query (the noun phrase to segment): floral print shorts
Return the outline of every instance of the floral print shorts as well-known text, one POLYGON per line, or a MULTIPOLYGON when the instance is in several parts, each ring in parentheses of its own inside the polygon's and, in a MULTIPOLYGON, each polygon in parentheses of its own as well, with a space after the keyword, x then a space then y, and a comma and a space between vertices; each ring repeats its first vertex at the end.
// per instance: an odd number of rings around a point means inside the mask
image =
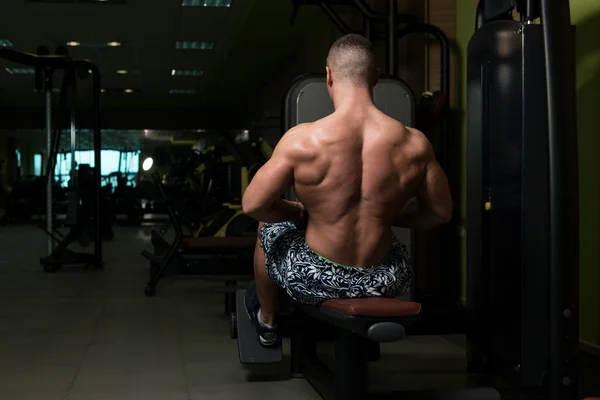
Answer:
POLYGON ((393 298, 402 295, 410 285, 412 274, 409 264, 409 257, 406 246, 393 237, 393 248, 378 265, 363 268, 342 266, 326 259, 310 249, 305 240, 305 232, 289 222, 265 224, 260 232, 260 243, 265 254, 267 274, 294 300, 306 304, 318 304, 326 300, 336 298, 385 297, 393 298))

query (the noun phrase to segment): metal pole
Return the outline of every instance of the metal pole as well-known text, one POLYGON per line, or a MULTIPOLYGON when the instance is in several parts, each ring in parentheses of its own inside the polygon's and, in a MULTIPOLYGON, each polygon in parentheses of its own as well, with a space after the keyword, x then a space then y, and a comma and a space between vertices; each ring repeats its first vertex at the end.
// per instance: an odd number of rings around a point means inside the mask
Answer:
POLYGON ((94 165, 95 197, 96 201, 95 206, 95 230, 96 234, 95 247, 95 255, 98 268, 103 265, 101 225, 101 200, 102 195, 101 180, 101 152, 102 148, 101 129, 100 101, 101 85, 101 78, 99 70, 94 64, 89 64, 92 71, 93 85, 93 113, 94 119, 93 123, 94 161, 94 165))
POLYGON ((566 375, 566 364, 568 360, 566 330, 565 325, 574 312, 571 299, 564 295, 564 282, 569 279, 565 273, 567 262, 567 253, 573 249, 566 249, 569 239, 568 224, 565 215, 570 211, 567 206, 569 201, 568 184, 566 174, 569 170, 566 160, 566 135, 577 135, 573 131, 576 121, 574 82, 570 78, 573 62, 571 49, 573 45, 569 1, 541 0, 542 25, 545 54, 547 95, 548 125, 550 232, 550 281, 549 287, 550 307, 548 384, 550 392, 546 398, 553 400, 576 398, 576 389, 567 390, 568 385, 577 386, 577 380, 573 385, 572 378, 566 375))
POLYGON ((397 76, 398 55, 397 20, 397 0, 388 0, 388 50, 387 54, 388 62, 388 69, 387 73, 392 76, 397 76))
POLYGON ((76 148, 76 122, 75 107, 73 102, 75 93, 74 82, 74 78, 72 84, 71 89, 71 115, 70 119, 71 123, 70 142, 71 164, 70 170, 71 174, 71 179, 76 172, 76 162, 75 158, 76 148))
POLYGON ((349 34, 354 33, 325 1, 321 1, 319 4, 320 7, 334 25, 345 35, 349 34))
POLYGON ((52 148, 52 95, 51 70, 47 68, 44 71, 44 86, 46 94, 46 106, 45 110, 46 116, 46 132, 47 156, 48 160, 47 164, 49 169, 47 173, 46 208, 46 228, 49 233, 47 245, 47 249, 48 255, 52 254, 54 247, 54 241, 50 234, 53 232, 53 193, 54 169, 55 163, 49 163, 53 149, 52 148))
POLYGON ((368 5, 363 2, 363 0, 354 0, 354 4, 358 9, 361 13, 361 14, 369 19, 374 20, 378 20, 383 21, 387 18, 385 16, 380 14, 376 14, 372 11, 368 5))

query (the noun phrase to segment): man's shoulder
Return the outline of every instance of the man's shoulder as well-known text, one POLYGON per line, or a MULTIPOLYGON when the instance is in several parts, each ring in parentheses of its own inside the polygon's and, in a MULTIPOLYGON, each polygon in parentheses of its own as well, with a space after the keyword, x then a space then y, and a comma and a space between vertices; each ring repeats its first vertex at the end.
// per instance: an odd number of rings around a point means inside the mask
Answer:
POLYGON ((428 158, 431 151, 431 144, 425 134, 414 128, 406 126, 396 121, 395 123, 390 126, 384 140, 390 148, 393 148, 396 153, 404 159, 408 156, 412 159, 417 160, 424 160, 428 158))
POLYGON ((306 155, 311 153, 314 146, 312 144, 312 133, 314 130, 314 123, 302 123, 288 130, 281 138, 277 146, 287 157, 294 158, 305 158, 306 155))
POLYGON ((416 128, 406 127, 408 134, 408 139, 412 150, 415 157, 423 161, 429 161, 432 157, 435 158, 434 154, 433 147, 427 136, 422 132, 416 128))
POLYGON ((429 141, 426 135, 418 129, 406 126, 404 126, 405 131, 408 133, 409 139, 424 145, 429 143, 429 141))
POLYGON ((308 122, 306 123, 302 123, 295 126, 291 128, 284 134, 283 138, 291 138, 295 137, 296 138, 300 136, 309 132, 314 123, 312 122, 308 122))

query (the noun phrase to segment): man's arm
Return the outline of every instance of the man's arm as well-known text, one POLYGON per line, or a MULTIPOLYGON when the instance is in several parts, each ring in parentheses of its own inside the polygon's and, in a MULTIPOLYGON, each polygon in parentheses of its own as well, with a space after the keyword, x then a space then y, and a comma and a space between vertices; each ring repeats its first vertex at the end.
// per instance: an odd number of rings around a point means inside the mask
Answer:
POLYGON ((263 165, 255 175, 244 193, 242 204, 243 210, 245 214, 260 221, 270 223, 288 221, 299 222, 303 217, 304 208, 299 203, 281 199, 282 195, 293 186, 294 178, 294 171, 293 162, 290 156, 292 141, 290 136, 285 135, 276 147, 271 158, 263 165))
POLYGON ((394 226, 398 226, 420 230, 431 229, 445 223, 449 222, 452 216, 452 201, 448 181, 444 172, 436 160, 430 145, 426 155, 425 176, 416 194, 400 211, 394 221, 394 226))

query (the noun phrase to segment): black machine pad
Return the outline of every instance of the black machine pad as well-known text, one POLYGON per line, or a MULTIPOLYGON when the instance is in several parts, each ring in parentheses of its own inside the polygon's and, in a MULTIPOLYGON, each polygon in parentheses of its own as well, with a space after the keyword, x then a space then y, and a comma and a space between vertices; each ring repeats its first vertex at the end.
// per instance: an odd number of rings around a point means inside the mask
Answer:
POLYGON ((241 364, 267 364, 280 363, 283 358, 281 340, 277 346, 267 348, 261 345, 259 341, 255 330, 247 313, 244 302, 245 294, 245 289, 237 290, 236 301, 237 333, 239 356, 241 364))

